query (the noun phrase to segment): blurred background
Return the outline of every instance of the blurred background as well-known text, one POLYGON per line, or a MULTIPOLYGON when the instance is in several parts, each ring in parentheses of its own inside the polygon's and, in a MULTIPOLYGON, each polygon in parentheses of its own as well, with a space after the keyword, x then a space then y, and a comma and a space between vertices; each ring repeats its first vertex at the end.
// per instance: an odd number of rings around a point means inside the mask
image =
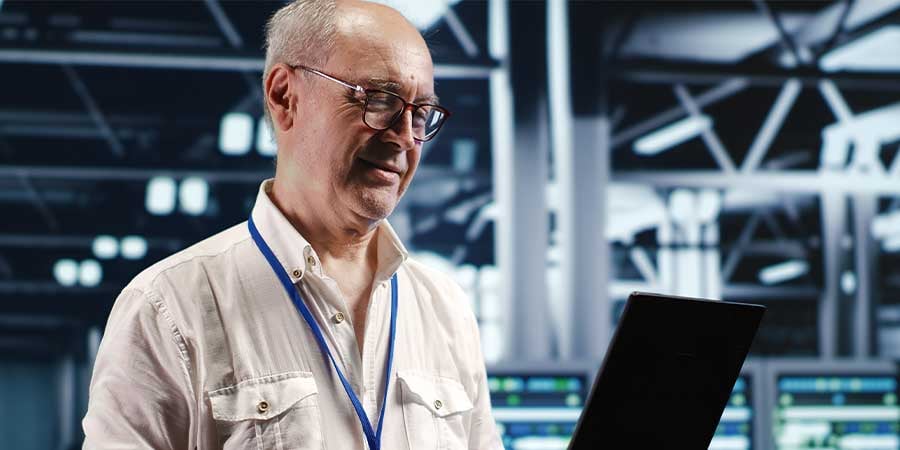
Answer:
MULTIPOLYGON (((710 449, 898 449, 897 365, 900 347, 900 0, 675 2, 407 0, 391 2, 422 30, 433 50, 437 92, 454 115, 435 140, 425 145, 418 177, 390 220, 415 257, 454 276, 468 293, 480 323, 496 417, 509 449, 564 449, 628 293, 639 290, 763 304, 769 309, 710 449)), ((92 363, 111 306, 119 290, 143 267, 247 218, 260 181, 272 175, 275 146, 262 118, 263 23, 283 2, 190 1, 49 2, 0 0, 0 405, 0 440, 4 449, 79 449, 92 363)))

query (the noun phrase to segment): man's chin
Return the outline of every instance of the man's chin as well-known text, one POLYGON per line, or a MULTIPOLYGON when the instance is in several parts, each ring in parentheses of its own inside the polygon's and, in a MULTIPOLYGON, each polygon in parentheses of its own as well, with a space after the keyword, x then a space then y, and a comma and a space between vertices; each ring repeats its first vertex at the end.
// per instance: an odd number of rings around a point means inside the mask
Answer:
POLYGON ((394 192, 375 191, 369 190, 356 198, 356 210, 358 214, 372 221, 379 221, 389 216, 395 208, 399 200, 394 192))

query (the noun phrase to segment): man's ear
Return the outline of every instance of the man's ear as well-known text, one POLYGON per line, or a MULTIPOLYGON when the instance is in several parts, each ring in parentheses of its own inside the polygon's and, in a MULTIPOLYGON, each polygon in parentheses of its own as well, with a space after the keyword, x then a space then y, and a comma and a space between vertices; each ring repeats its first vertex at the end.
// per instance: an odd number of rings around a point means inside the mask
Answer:
POLYGON ((294 100, 293 96, 291 75, 293 69, 283 64, 275 64, 265 81, 265 98, 270 114, 273 126, 277 129, 285 131, 291 128, 295 119, 292 108, 294 100))

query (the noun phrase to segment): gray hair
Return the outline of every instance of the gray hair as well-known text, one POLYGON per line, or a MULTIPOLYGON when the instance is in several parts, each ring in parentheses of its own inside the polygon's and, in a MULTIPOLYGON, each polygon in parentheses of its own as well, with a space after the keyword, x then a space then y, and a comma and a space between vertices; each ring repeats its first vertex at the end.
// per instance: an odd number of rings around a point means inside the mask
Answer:
MULTIPOLYGON (((266 24, 265 47, 266 53, 263 77, 263 92, 265 92, 265 82, 275 64, 282 63, 293 65, 300 64, 317 67, 324 65, 330 56, 336 37, 336 0, 294 0, 274 13, 266 24)), ((267 103, 264 98, 263 106, 266 122, 274 130, 267 103)))

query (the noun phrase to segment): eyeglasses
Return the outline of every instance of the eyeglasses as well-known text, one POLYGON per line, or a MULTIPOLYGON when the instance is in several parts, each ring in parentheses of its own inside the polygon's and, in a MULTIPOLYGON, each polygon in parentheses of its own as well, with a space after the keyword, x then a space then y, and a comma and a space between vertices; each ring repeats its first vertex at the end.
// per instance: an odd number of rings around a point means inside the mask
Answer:
POLYGON ((376 89, 366 89, 360 86, 346 82, 317 70, 301 65, 289 66, 294 69, 299 68, 327 79, 350 89, 364 102, 363 115, 363 122, 370 128, 377 131, 382 131, 393 127, 401 118, 407 109, 412 109, 412 128, 413 136, 416 141, 423 142, 431 140, 437 133, 451 114, 446 108, 432 104, 417 104, 408 102, 400 96, 392 92, 376 89))

